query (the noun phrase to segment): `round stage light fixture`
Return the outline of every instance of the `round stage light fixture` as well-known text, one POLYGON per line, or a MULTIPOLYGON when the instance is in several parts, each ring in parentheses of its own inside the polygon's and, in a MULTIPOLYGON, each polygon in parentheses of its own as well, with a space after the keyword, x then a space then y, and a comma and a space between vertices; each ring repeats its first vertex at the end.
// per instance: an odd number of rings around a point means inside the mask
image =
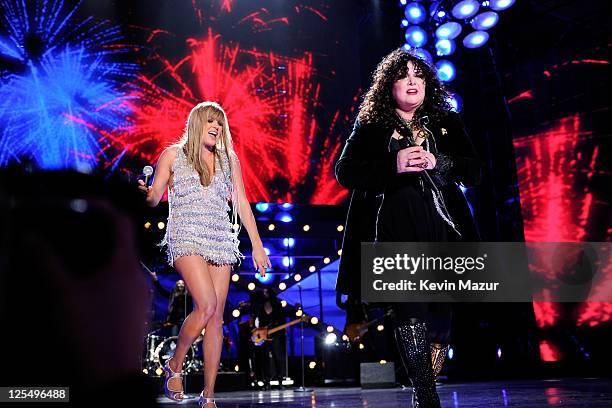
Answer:
POLYGON ((448 101, 451 106, 453 111, 457 112, 461 112, 463 105, 463 101, 459 94, 451 94, 450 98, 448 101))
POLYGON ((435 65, 437 72, 438 78, 443 82, 450 82, 455 78, 456 74, 456 70, 454 66, 450 61, 446 60, 439 60, 435 65))
POLYGON ((470 48, 472 49, 477 48, 483 45, 487 42, 489 38, 489 34, 485 31, 474 31, 466 36, 463 40, 463 43, 466 48, 470 48))
POLYGON ((425 49, 421 48, 418 48, 411 51, 414 55, 430 64, 434 63, 433 62, 433 58, 430 52, 425 49))
POLYGON ((259 203, 257 203, 256 206, 255 206, 258 211, 263 213, 267 212, 270 208, 270 204, 269 203, 261 202, 259 203))
POLYGON ((471 26, 476 30, 485 30, 489 29, 493 27, 497 24, 499 20, 499 16, 496 12, 492 11, 487 11, 477 15, 472 21, 471 26))
POLYGON ((435 34, 437 38, 442 39, 455 39, 461 33, 462 29, 461 23, 453 22, 448 22, 441 25, 436 29, 435 34))
POLYGON ((421 47, 427 43, 427 33, 422 27, 415 25, 416 26, 411 26, 407 28, 405 35, 406 43, 410 46, 416 48, 421 47))
POLYGON ((515 0, 491 0, 490 3, 490 8, 496 11, 501 11, 506 9, 512 6, 515 2, 515 0))
POLYGON ((337 335, 334 333, 329 333, 325 336, 325 340, 324 340, 326 345, 331 345, 337 342, 337 335))
POLYGON ((415 24, 419 24, 425 21, 426 17, 426 13, 425 9, 421 3, 417 2, 411 2, 406 5, 405 10, 405 16, 409 23, 415 24))
POLYGON ((439 39, 438 41, 437 39, 435 46, 437 53, 438 56, 448 56, 452 54, 453 54, 456 49, 456 44, 453 40, 445 39, 439 39))
POLYGON ((455 5, 452 9, 452 15, 456 18, 460 20, 466 19, 471 17, 475 15, 478 11, 480 6, 479 2, 475 0, 462 0, 455 5))

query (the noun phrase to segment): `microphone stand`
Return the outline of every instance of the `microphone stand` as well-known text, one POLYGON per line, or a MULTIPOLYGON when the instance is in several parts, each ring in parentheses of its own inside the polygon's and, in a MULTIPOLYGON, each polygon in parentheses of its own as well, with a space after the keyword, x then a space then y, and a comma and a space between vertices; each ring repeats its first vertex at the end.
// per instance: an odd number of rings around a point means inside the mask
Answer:
MULTIPOLYGON (((305 367, 304 344, 304 321, 302 318, 300 322, 301 344, 301 382, 302 382, 301 386, 295 389, 294 392, 309 392, 313 390, 305 388, 305 367)), ((302 296, 302 290, 301 283, 297 284, 299 290, 300 302, 302 309, 302 314, 304 311, 302 296)))

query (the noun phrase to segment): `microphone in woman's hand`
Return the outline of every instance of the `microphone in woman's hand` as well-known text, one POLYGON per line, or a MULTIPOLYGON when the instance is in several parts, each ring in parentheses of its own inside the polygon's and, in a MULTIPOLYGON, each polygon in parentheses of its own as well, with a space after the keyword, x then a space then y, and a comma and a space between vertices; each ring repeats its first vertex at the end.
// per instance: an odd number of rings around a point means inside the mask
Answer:
POLYGON ((149 177, 153 174, 154 170, 152 166, 148 166, 148 165, 143 168, 143 173, 145 177, 144 183, 145 181, 145 186, 148 186, 149 177))

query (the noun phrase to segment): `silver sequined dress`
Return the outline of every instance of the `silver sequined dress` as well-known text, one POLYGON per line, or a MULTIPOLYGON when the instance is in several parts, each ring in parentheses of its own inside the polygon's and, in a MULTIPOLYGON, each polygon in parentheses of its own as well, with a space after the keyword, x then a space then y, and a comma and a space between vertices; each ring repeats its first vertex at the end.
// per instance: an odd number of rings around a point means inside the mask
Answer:
POLYGON ((173 186, 168 191, 169 213, 166 233, 162 245, 167 245, 168 263, 172 266, 177 257, 191 255, 200 255, 206 260, 217 265, 229 265, 237 263, 242 258, 238 248, 239 242, 236 232, 232 230, 232 224, 228 212, 230 208, 228 203, 232 192, 232 186, 229 161, 224 153, 215 159, 215 170, 213 178, 209 186, 203 186, 196 170, 189 164, 181 146, 179 146, 172 166, 173 174, 173 186))

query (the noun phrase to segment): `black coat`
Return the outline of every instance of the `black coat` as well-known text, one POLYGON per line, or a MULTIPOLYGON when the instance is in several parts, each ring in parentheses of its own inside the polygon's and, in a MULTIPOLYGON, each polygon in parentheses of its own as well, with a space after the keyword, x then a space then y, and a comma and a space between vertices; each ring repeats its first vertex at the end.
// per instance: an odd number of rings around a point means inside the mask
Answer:
MULTIPOLYGON (((376 230, 376 217, 385 188, 398 177, 396 169, 397 152, 391 152, 389 148, 390 140, 394 130, 394 124, 360 124, 357 120, 335 167, 336 178, 342 186, 352 190, 344 234, 341 257, 336 285, 337 292, 358 298, 360 293, 360 242, 374 242, 376 230)), ((458 227, 464 241, 479 241, 479 236, 466 200, 458 185, 472 186, 480 182, 481 174, 481 163, 470 139, 458 114, 451 112, 437 123, 430 123, 426 126, 431 132, 438 152, 436 168, 428 172, 442 193, 449 212, 458 227)), ((415 173, 413 177, 422 177, 415 173)))

